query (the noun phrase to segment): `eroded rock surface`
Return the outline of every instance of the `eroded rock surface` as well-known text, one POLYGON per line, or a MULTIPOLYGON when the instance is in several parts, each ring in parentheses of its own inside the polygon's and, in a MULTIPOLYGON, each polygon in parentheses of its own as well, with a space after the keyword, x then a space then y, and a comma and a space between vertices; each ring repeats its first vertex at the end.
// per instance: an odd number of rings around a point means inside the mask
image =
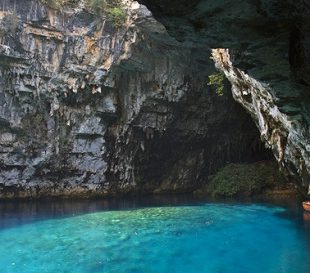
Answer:
POLYGON ((213 54, 217 67, 224 73, 232 84, 234 97, 253 117, 267 146, 271 148, 280 165, 290 177, 298 181, 306 193, 310 181, 309 148, 309 104, 310 80, 309 75, 310 39, 310 5, 308 1, 300 0, 295 1, 285 0, 229 1, 231 0, 215 1, 201 0, 189 9, 185 5, 183 11, 173 12, 172 3, 166 4, 170 13, 164 12, 165 4, 159 0, 142 0, 146 5, 150 7, 156 18, 165 25, 170 35, 181 41, 216 49, 213 54))
POLYGON ((232 90, 234 98, 244 106, 256 122, 257 126, 261 132, 261 136, 264 141, 272 150, 274 155, 281 166, 291 178, 297 177, 301 179, 304 187, 308 187, 308 183, 310 167, 310 156, 309 145, 310 141, 307 127, 302 121, 281 111, 275 102, 275 98, 271 95, 272 91, 268 85, 261 83, 248 75, 239 69, 232 66, 228 49, 214 49, 212 55, 217 67, 224 72, 226 76, 232 84, 232 90))
POLYGON ((34 0, 23 1, 22 6, 12 0, 5 0, 0 15, 1 24, 0 67, 1 74, 0 89, 0 197, 35 197, 45 195, 111 194, 130 191, 149 192, 173 192, 193 190, 206 182, 207 176, 228 162, 250 161, 268 158, 268 154, 260 145, 256 129, 247 115, 232 99, 228 91, 224 96, 218 96, 207 84, 207 79, 213 68, 208 52, 202 44, 182 43, 169 35, 161 23, 157 22, 143 5, 130 1, 126 3, 127 22, 123 27, 117 28, 102 18, 97 17, 83 9, 83 1, 74 9, 68 7, 60 11, 53 10, 34 0))

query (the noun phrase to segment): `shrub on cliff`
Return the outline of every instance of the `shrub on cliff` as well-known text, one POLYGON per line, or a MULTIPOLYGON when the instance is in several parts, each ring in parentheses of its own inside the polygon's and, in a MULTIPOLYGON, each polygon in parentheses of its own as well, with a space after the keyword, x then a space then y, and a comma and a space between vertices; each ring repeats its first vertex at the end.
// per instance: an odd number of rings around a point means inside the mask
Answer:
POLYGON ((87 0, 85 1, 87 9, 96 14, 100 16, 100 15, 105 14, 108 21, 112 22, 114 25, 118 27, 125 23, 126 17, 125 7, 124 6, 121 0, 87 0))
POLYGON ((215 72, 208 76, 209 80, 207 84, 210 86, 214 86, 217 94, 219 95, 217 96, 222 96, 224 93, 224 80, 225 78, 223 73, 219 72, 215 72))
MULTIPOLYGON (((99 16, 105 15, 108 21, 112 22, 115 26, 119 27, 125 23, 126 19, 126 15, 125 8, 121 0, 84 0, 86 9, 91 12, 99 16)), ((66 6, 70 5, 72 6, 77 5, 77 0, 40 0, 45 4, 50 7, 54 9, 60 9, 66 6)))

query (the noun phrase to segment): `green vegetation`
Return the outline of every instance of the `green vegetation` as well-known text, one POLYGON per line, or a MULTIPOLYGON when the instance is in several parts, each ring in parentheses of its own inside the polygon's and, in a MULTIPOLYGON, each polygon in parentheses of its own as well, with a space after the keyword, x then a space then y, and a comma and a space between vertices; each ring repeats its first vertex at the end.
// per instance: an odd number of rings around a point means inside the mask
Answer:
POLYGON ((210 86, 215 86, 216 90, 216 93, 220 96, 222 96, 224 93, 224 80, 225 78, 223 73, 219 72, 215 72, 208 76, 209 80, 207 84, 210 86))
MULTIPOLYGON (((119 27, 125 23, 126 19, 126 15, 125 8, 121 0, 84 0, 85 2, 86 9, 95 14, 99 16, 106 15, 107 20, 113 23, 115 26, 119 27)), ((77 4, 77 0, 40 0, 45 4, 54 9, 60 9, 67 5, 73 6, 77 4)))
POLYGON ((125 13, 123 8, 117 7, 112 7, 107 14, 108 16, 108 20, 110 20, 114 25, 119 27, 125 23, 126 17, 126 13, 125 13))
POLYGON ((210 177, 210 181, 208 185, 204 189, 197 191, 197 194, 203 195, 204 194, 212 195, 213 197, 220 196, 250 195, 259 193, 263 190, 267 188, 271 188, 284 183, 284 178, 279 174, 278 168, 276 164, 272 162, 257 162, 259 163, 247 164, 229 164, 223 168, 212 177, 210 177))
POLYGON ((98 15, 105 14, 107 18, 108 21, 112 22, 115 26, 119 27, 123 24, 124 24, 126 19, 126 15, 125 8, 121 0, 86 0, 86 7, 92 12, 98 15))

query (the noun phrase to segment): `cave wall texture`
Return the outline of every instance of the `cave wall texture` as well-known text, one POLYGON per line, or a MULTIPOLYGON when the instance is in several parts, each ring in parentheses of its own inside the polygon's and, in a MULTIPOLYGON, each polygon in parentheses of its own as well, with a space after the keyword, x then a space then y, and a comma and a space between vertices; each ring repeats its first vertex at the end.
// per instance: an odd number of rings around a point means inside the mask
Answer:
POLYGON ((143 0, 144 4, 149 6, 156 18, 164 24, 170 35, 181 41, 191 42, 195 44, 205 44, 210 47, 216 67, 223 72, 232 85, 232 92, 234 99, 242 105, 252 117, 259 129, 263 141, 272 151, 281 168, 288 178, 295 181, 305 193, 309 186, 309 177, 310 169, 309 154, 310 150, 309 141, 309 91, 310 80, 309 76, 310 28, 310 1, 299 0, 295 1, 287 0, 281 1, 275 0, 267 1, 263 0, 251 1, 201 1, 193 2, 190 8, 181 9, 182 4, 178 4, 178 10, 174 11, 173 2, 143 0))
POLYGON ((18 1, 2 0, 0 16, 0 197, 28 197, 68 195, 107 195, 131 192, 145 193, 160 192, 189 192, 207 183, 207 177, 228 162, 249 162, 270 158, 270 154, 263 146, 259 138, 270 148, 285 171, 297 180, 301 177, 304 188, 308 186, 309 160, 307 100, 309 87, 307 53, 309 47, 307 38, 309 5, 302 1, 190 1, 157 1, 125 2, 127 22, 119 28, 106 20, 104 15, 97 17, 83 8, 83 0, 73 7, 68 6, 60 11, 54 10, 35 0, 18 1), (214 63, 227 77, 223 96, 218 96, 212 86, 208 86, 208 76, 214 72, 214 63))

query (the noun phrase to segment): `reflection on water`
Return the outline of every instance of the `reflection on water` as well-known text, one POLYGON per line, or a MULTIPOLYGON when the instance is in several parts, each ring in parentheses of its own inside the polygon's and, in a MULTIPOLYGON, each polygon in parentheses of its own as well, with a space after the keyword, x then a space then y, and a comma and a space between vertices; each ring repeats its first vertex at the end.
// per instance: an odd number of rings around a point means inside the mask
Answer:
POLYGON ((167 206, 197 205, 207 203, 244 204, 263 204, 267 206, 280 206, 287 209, 281 213, 281 217, 287 217, 302 225, 307 215, 303 217, 303 210, 301 206, 301 201, 293 198, 281 198, 275 199, 257 198, 253 199, 247 198, 242 200, 228 199, 199 199, 195 198, 190 195, 157 195, 135 198, 110 199, 76 200, 65 199, 28 201, 17 200, 13 201, 0 201, 0 229, 18 225, 26 224, 35 221, 53 218, 61 218, 75 216, 82 214, 100 211, 113 210, 124 210, 142 207, 167 206))
POLYGON ((64 199, 52 200, 24 201, 20 200, 12 201, 0 201, 0 229, 2 228, 29 223, 40 220, 52 218, 59 218, 75 216, 82 214, 100 211, 133 209, 138 207, 159 206, 165 206, 170 205, 172 206, 188 204, 196 204, 202 201, 194 199, 190 196, 186 195, 170 195, 164 196, 151 196, 139 198, 106 199, 84 200, 86 199, 76 200, 68 200, 64 199))
POLYGON ((0 202, 0 265, 1 273, 11 272, 16 273, 27 272, 40 273, 44 272, 105 273, 115 272, 120 273, 142 273, 146 272, 159 273, 174 272, 183 273, 240 273, 244 272, 259 273, 309 273, 310 237, 309 214, 304 213, 296 200, 246 200, 237 202, 232 200, 218 201, 195 200, 188 196, 176 197, 149 197, 141 199, 32 202, 0 202))

